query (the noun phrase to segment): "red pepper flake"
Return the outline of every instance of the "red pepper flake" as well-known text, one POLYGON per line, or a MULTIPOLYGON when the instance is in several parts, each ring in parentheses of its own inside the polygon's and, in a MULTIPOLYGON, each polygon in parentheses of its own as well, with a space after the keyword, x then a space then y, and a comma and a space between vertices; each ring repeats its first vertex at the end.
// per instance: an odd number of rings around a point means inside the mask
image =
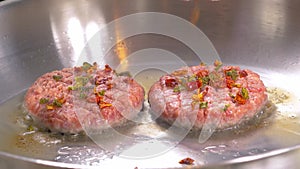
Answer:
POLYGON ((113 88, 113 84, 109 83, 108 85, 107 83, 107 90, 108 90, 113 88))
POLYGON ((187 74, 188 72, 188 71, 184 69, 185 70, 177 70, 172 73, 172 75, 177 76, 182 76, 187 74))
POLYGON ((52 105, 46 105, 47 110, 53 110, 54 108, 54 106, 52 105))
POLYGON ((196 76, 199 78, 205 77, 209 75, 209 74, 208 70, 200 70, 200 71, 196 73, 196 76))
POLYGON ((235 97, 234 101, 239 104, 243 104, 242 105, 246 103, 247 100, 243 98, 241 94, 239 93, 237 93, 235 97))
POLYGON ((238 76, 237 70, 230 68, 232 69, 226 70, 225 71, 226 78, 230 78, 235 81, 237 80, 238 76))
POLYGON ((246 102, 249 98, 248 90, 245 88, 241 88, 241 89, 236 95, 234 99, 234 101, 238 103, 239 104, 245 104, 246 102))
POLYGON ((99 96, 97 93, 96 97, 96 101, 100 109, 101 109, 112 106, 112 104, 110 103, 105 102, 103 96, 102 97, 99 93, 99 96))
POLYGON ((218 71, 222 66, 222 62, 218 60, 215 60, 214 64, 215 68, 215 71, 218 71))
POLYGON ((193 100, 191 104, 192 108, 194 109, 195 106, 198 102, 199 104, 199 109, 203 109, 207 108, 208 102, 204 102, 204 98, 208 92, 208 88, 204 89, 206 90, 201 91, 201 89, 198 89, 197 94, 195 94, 192 96, 192 100, 193 100))
POLYGON ((102 102, 103 102, 103 96, 97 95, 96 96, 96 101, 98 105, 102 102))
POLYGON ((112 106, 112 104, 110 103, 103 102, 99 105, 100 109, 101 109, 112 106))
POLYGON ((230 89, 235 86, 235 84, 234 79, 233 81, 230 77, 226 77, 226 84, 229 89, 230 89))
POLYGON ((243 70, 239 72, 240 77, 243 78, 241 77, 246 77, 248 75, 246 71, 244 70, 243 70))
POLYGON ((186 158, 185 158, 179 161, 180 164, 191 165, 193 165, 194 161, 194 159, 188 157, 186 158))
POLYGON ((108 78, 103 78, 99 79, 96 79, 95 81, 95 85, 99 85, 104 84, 108 81, 108 78))
POLYGON ((165 80, 165 84, 168 88, 169 87, 173 88, 178 85, 178 82, 174 79, 167 79, 165 80))
POLYGON ((105 67, 104 71, 105 69, 105 72, 111 72, 112 70, 112 68, 108 65, 106 63, 105 67))

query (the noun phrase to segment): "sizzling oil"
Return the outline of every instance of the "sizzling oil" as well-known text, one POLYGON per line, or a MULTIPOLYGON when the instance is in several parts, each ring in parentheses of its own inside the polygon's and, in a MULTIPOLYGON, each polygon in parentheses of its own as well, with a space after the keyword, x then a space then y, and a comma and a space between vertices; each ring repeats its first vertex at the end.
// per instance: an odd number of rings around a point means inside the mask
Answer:
MULTIPOLYGON (((54 160, 59 160, 57 155, 63 150, 67 149, 70 146, 83 146, 94 143, 90 139, 83 135, 74 136, 57 134, 50 133, 46 131, 35 129, 33 130, 29 128, 29 123, 23 108, 22 105, 24 93, 21 93, 0 106, 2 116, 0 125, 5 127, 0 130, 2 135, 0 149, 7 152, 24 156, 36 158, 54 160)), ((296 144, 300 134, 300 129, 299 112, 290 112, 286 108, 292 106, 293 100, 295 97, 290 93, 278 88, 268 88, 268 94, 269 98, 279 109, 276 110, 270 109, 273 114, 272 118, 265 118, 263 121, 252 126, 250 132, 238 132, 234 133, 234 137, 229 137, 220 143, 220 145, 227 145, 226 142, 231 142, 235 141, 236 147, 237 149, 241 148, 243 142, 251 135, 255 135, 277 139, 277 141, 284 146, 288 146, 292 144, 296 144), (284 138, 286 139, 278 139, 278 137, 284 138)), ((157 80, 165 72, 154 72, 150 70, 137 75, 135 79, 142 84, 147 92, 153 82, 157 80)), ((216 137, 216 139, 220 138, 225 139, 220 134, 220 137, 216 137)), ((145 127, 146 124, 135 127, 145 127)), ((139 129, 133 131, 138 132, 139 129)), ((232 147, 232 145, 227 147, 232 147)))

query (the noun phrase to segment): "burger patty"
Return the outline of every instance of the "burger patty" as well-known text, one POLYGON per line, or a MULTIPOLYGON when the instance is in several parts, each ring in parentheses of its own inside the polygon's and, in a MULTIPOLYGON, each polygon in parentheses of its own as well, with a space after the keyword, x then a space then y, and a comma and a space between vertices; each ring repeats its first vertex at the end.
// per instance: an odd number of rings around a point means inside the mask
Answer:
POLYGON ((263 108, 267 101, 266 89, 258 74, 250 70, 243 70, 237 66, 222 66, 221 62, 216 61, 213 65, 209 66, 202 64, 198 66, 184 67, 162 77, 150 88, 148 98, 153 114, 163 120, 171 124, 174 124, 185 127, 192 127, 200 130, 204 124, 210 124, 215 126, 219 129, 224 129, 236 125, 254 117, 263 108))
POLYGON ((120 125, 137 115, 142 108, 144 99, 144 89, 135 81, 131 78, 126 76, 118 76, 107 64, 104 69, 99 69, 96 63, 92 65, 88 63, 84 63, 82 67, 67 68, 47 73, 38 78, 28 90, 26 94, 24 104, 29 113, 29 115, 33 117, 34 121, 51 130, 66 133, 77 133, 86 130, 97 130, 120 125))

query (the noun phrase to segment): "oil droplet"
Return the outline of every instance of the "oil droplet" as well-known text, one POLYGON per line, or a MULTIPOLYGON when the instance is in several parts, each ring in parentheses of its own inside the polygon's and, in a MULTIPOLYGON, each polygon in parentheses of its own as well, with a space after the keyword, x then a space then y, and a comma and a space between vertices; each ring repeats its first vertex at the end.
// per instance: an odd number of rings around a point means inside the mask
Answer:
POLYGON ((291 97, 291 94, 288 92, 281 89, 274 87, 276 88, 267 88, 267 91, 269 98, 270 101, 275 104, 279 104, 284 103, 289 101, 291 97))

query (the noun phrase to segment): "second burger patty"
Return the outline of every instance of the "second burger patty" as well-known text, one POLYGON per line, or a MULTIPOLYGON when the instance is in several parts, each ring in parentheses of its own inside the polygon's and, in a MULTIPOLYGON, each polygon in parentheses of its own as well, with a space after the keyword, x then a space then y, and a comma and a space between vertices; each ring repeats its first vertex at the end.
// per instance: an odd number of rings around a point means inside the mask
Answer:
POLYGON ((205 123, 211 124, 215 126, 219 129, 222 129, 236 125, 252 118, 263 108, 267 101, 266 89, 258 74, 250 70, 243 70, 237 66, 222 66, 221 62, 216 61, 214 65, 210 66, 202 64, 198 66, 184 67, 162 77, 150 89, 148 97, 151 108, 155 116, 159 117, 170 124, 175 124, 179 126, 196 128, 201 129, 205 123))

